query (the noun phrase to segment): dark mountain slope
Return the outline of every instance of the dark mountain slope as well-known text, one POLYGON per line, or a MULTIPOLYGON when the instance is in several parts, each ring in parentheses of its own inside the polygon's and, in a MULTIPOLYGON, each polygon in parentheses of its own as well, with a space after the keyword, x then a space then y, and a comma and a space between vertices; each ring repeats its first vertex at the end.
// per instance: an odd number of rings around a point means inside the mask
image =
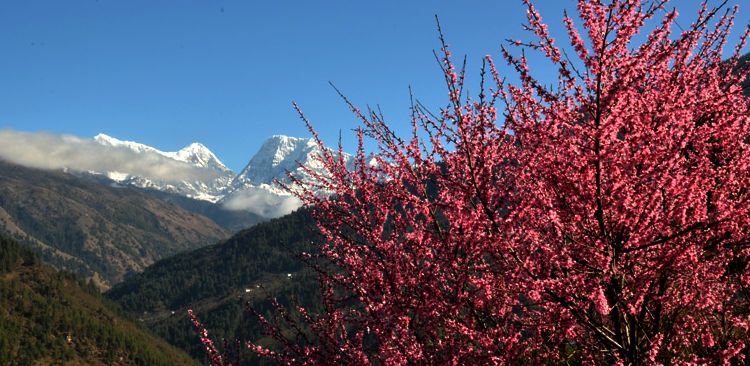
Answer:
POLYGON ((256 225, 219 244, 180 254, 157 262, 142 273, 132 276, 109 291, 106 296, 118 303, 124 310, 142 318, 147 326, 173 344, 190 352, 195 358, 204 354, 201 345, 194 340, 196 332, 187 320, 186 308, 194 308, 214 338, 234 338, 258 340, 262 338, 262 331, 252 316, 244 312, 243 302, 248 301, 254 308, 266 311, 270 310, 270 297, 277 296, 283 304, 298 303, 315 310, 320 302, 316 277, 295 255, 309 249, 309 244, 319 238, 313 222, 304 209, 286 216, 256 225))
POLYGON ((105 300, 93 285, 85 285, 70 274, 62 273, 40 263, 35 255, 15 242, 0 236, 0 365, 60 364, 75 365, 187 365, 197 364, 190 357, 126 319, 105 300))
POLYGON ((39 253, 43 260, 58 268, 68 269, 88 278, 92 278, 102 287, 107 287, 122 280, 126 274, 140 271, 157 260, 181 251, 193 249, 215 242, 228 236, 228 231, 204 216, 189 212, 177 206, 157 199, 135 189, 109 187, 94 180, 59 172, 36 170, 0 162, 0 232, 5 232, 39 253))

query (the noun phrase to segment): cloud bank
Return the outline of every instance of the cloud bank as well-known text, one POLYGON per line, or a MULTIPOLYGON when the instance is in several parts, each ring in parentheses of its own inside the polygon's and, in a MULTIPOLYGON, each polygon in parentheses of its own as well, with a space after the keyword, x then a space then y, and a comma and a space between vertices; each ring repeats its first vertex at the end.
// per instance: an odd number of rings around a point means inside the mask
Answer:
POLYGON ((85 172, 120 172, 168 183, 178 183, 184 181, 195 181, 215 178, 217 173, 209 169, 193 166, 189 164, 168 158, 153 152, 144 152, 138 153, 125 147, 104 146, 91 139, 82 139, 74 136, 41 132, 21 132, 4 128, 0 133, 0 158, 9 162, 28 167, 52 170, 65 168, 85 172))
POLYGON ((253 187, 249 187, 234 192, 223 200, 223 208, 229 210, 246 210, 267 218, 276 218, 290 213, 300 207, 302 203, 299 199, 294 196, 288 195, 281 195, 262 188, 253 187))
MULTIPOLYGON (((99 143, 92 139, 83 139, 75 136, 42 132, 22 132, 4 128, 0 133, 0 160, 32 168, 52 170, 67 169, 75 171, 107 174, 111 177, 120 176, 124 179, 128 176, 145 178, 151 181, 177 185, 183 182, 207 181, 218 178, 218 173, 212 169, 194 166, 187 163, 169 158, 156 152, 148 151, 136 152, 125 146, 110 146, 99 143)), ((267 218, 276 218, 290 213, 302 205, 301 201, 292 195, 276 193, 271 187, 248 187, 231 193, 221 201, 222 208, 229 210, 246 210, 267 218)))

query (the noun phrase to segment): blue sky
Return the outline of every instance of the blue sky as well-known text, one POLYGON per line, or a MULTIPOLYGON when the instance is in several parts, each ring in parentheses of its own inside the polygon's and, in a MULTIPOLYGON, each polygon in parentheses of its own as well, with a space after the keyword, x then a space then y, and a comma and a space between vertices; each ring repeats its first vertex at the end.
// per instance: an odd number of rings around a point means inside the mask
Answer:
MULTIPOLYGON (((405 132, 408 121, 408 87, 429 106, 442 106, 445 92, 432 50, 438 47, 434 18, 437 13, 455 54, 469 56, 469 72, 477 72, 482 56, 489 53, 499 59, 499 46, 505 38, 525 37, 520 29, 525 16, 520 0, 348 1, 284 1, 68 0, 64 1, 0 0, 0 127, 26 131, 43 131, 91 137, 100 132, 172 151, 197 140, 211 148, 231 169, 240 170, 267 137, 273 134, 309 135, 290 106, 293 99, 299 103, 326 140, 334 143, 340 130, 351 148, 350 130, 358 124, 328 84, 331 80, 357 104, 380 105, 393 125, 405 132)), ((574 1, 543 0, 535 2, 556 36, 563 37, 559 27, 563 8, 574 10, 574 1)), ((700 1, 695 0, 673 0, 671 4, 682 11, 681 23, 689 24, 700 1)), ((741 8, 738 24, 744 26, 750 19, 750 3, 741 8)), ((542 74, 549 72, 540 66, 535 71, 542 74)), ((730 0, 729 4, 739 4, 744 0, 730 0)))

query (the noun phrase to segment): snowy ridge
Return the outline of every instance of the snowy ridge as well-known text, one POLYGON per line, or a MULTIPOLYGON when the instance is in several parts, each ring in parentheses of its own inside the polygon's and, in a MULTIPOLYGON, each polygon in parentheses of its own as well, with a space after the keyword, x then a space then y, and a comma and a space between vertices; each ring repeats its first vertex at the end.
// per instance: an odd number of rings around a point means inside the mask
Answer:
POLYGON ((193 143, 176 152, 165 152, 163 154, 176 160, 183 161, 198 166, 212 168, 223 171, 230 171, 207 147, 199 143, 193 143))
POLYGON ((105 134, 101 133, 94 136, 94 141, 106 146, 119 147, 124 147, 132 150, 136 152, 154 152, 162 155, 166 154, 152 147, 139 143, 131 141, 120 140, 105 134))
POLYGON ((185 180, 175 183, 149 177, 134 175, 126 172, 110 171, 98 172, 117 182, 141 188, 159 190, 184 195, 191 198, 213 202, 216 202, 222 198, 227 187, 234 177, 234 173, 229 169, 206 147, 199 143, 193 143, 176 152, 165 152, 137 142, 120 140, 105 134, 99 134, 94 137, 94 141, 102 145, 117 148, 125 148, 141 154, 156 154, 160 156, 188 164, 195 167, 202 168, 208 171, 204 178, 189 181, 185 180))
MULTIPOLYGON (((313 138, 299 138, 280 135, 274 135, 263 143, 260 149, 252 158, 248 164, 232 183, 233 189, 241 189, 249 185, 258 186, 263 184, 274 185, 275 180, 290 183, 287 172, 290 172, 303 180, 310 179, 300 164, 317 172, 325 172, 321 162, 314 158, 322 152, 313 138)), ((353 160, 349 154, 344 154, 344 157, 350 164, 353 160)))
MULTIPOLYGON (((288 213, 300 206, 301 202, 279 186, 276 182, 291 183, 287 171, 304 181, 313 179, 299 164, 320 173, 325 173, 324 166, 315 158, 322 151, 314 139, 275 135, 266 140, 252 157, 246 167, 236 176, 205 146, 199 143, 193 143, 176 152, 165 152, 137 142, 120 140, 104 134, 100 134, 94 137, 94 141, 102 145, 117 148, 124 148, 140 154, 155 154, 161 157, 185 163, 212 172, 206 178, 174 183, 115 170, 98 172, 121 184, 179 194, 192 198, 217 203, 230 210, 249 210, 267 217, 277 217, 288 213)), ((353 164, 352 155, 343 154, 349 165, 353 164)))
MULTIPOLYGON (((266 216, 280 216, 289 213, 301 205, 299 200, 281 187, 277 182, 288 184, 291 189, 295 189, 288 175, 290 173, 304 182, 314 180, 300 165, 317 173, 325 173, 324 167, 316 157, 321 153, 320 147, 313 138, 299 138, 280 135, 274 135, 265 141, 247 165, 232 182, 225 197, 219 202, 229 209, 246 209, 258 206, 266 206, 266 210, 260 214, 266 216)), ((344 159, 350 164, 354 163, 350 154, 344 154, 344 159)), ((317 192, 321 194, 327 194, 327 192, 317 192)))
POLYGON ((196 142, 191 144, 176 152, 165 152, 144 144, 131 141, 120 140, 105 134, 100 133, 94 137, 94 141, 106 146, 119 147, 124 147, 132 150, 136 152, 152 152, 179 161, 185 162, 195 166, 201 167, 212 168, 221 171, 231 171, 204 145, 196 142))

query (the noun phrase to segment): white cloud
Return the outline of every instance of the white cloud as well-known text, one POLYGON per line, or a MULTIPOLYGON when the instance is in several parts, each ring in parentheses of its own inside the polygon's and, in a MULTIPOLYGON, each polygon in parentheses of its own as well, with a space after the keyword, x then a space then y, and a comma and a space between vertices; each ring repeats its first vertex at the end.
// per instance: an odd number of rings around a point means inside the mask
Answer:
POLYGON ((165 182, 175 182, 203 180, 216 177, 216 173, 212 170, 193 166, 189 164, 168 158, 153 152, 143 152, 139 153, 124 147, 105 146, 90 139, 82 139, 74 136, 40 132, 22 132, 9 129, 0 130, 0 159, 24 166, 42 169, 68 169, 80 171, 109 172, 125 172, 132 175, 165 182))
POLYGON ((228 210, 246 210, 267 218, 274 218, 286 215, 300 207, 302 203, 297 197, 290 195, 278 194, 262 188, 254 187, 248 187, 234 192, 223 200, 223 207, 228 210))

